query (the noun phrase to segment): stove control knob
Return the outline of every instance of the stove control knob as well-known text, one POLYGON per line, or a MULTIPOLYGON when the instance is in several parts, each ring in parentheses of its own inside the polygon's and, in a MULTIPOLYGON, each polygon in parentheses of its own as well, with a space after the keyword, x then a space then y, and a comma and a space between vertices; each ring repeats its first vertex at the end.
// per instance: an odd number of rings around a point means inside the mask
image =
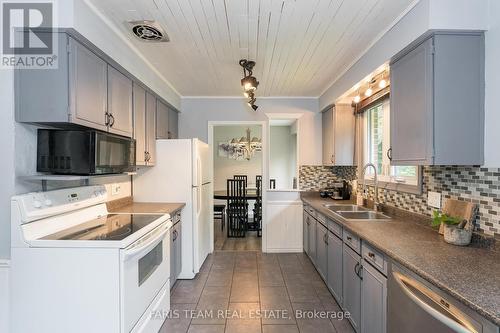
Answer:
POLYGON ((100 191, 95 191, 94 193, 94 197, 99 197, 100 195, 100 191))
POLYGON ((52 201, 50 199, 46 199, 44 202, 45 206, 51 206, 52 205, 52 201))
POLYGON ((42 205, 40 201, 36 200, 33 202, 33 206, 36 208, 41 208, 42 205))

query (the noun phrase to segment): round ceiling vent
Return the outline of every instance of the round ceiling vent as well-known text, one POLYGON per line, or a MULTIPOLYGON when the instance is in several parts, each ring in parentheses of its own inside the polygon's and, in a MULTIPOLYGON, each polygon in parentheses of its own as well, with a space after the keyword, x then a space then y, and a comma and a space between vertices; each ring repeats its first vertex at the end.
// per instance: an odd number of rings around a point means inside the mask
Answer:
POLYGON ((133 21, 129 23, 133 33, 136 37, 143 41, 154 42, 168 42, 169 38, 165 31, 161 27, 157 22, 153 21, 133 21))

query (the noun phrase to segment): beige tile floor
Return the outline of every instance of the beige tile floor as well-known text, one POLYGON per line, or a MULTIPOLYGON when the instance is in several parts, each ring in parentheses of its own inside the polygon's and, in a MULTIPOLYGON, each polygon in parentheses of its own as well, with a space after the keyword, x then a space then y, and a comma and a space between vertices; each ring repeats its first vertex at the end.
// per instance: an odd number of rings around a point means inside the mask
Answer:
POLYGON ((339 320, 334 318, 314 319, 296 318, 295 311, 303 311, 307 314, 312 314, 314 310, 320 313, 327 311, 341 311, 339 307, 305 254, 265 254, 258 251, 217 251, 208 257, 200 272, 194 280, 179 280, 171 291, 172 317, 177 317, 166 319, 160 333, 186 333, 201 332, 205 333, 230 332, 252 333, 257 332, 269 333, 308 332, 319 333, 336 332, 341 333, 354 332, 347 319, 339 320))
POLYGON ((247 232, 246 237, 240 238, 227 238, 227 229, 221 230, 221 220, 214 220, 214 249, 217 251, 260 251, 262 247, 262 238, 257 236, 257 231, 251 231, 247 232))

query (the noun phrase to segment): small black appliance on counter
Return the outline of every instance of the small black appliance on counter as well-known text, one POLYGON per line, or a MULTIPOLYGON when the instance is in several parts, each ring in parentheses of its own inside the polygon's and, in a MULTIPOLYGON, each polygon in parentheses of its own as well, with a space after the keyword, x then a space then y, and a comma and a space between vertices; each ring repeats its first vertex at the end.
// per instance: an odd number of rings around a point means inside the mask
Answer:
POLYGON ((135 140, 130 138, 99 131, 82 129, 72 130, 38 129, 37 156, 37 172, 47 172, 55 174, 76 175, 88 175, 115 174, 135 171, 136 164, 135 151, 135 140))
POLYGON ((323 198, 328 198, 328 197, 334 200, 349 200, 350 198, 351 190, 350 192, 350 187, 347 181, 343 180, 344 181, 333 183, 330 187, 320 190, 320 196, 323 198))

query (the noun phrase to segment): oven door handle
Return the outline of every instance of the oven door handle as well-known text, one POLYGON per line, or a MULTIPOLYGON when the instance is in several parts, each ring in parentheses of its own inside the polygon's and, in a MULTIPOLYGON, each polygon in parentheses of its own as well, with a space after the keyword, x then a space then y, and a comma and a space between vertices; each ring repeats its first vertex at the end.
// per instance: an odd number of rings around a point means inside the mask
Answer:
POLYGON ((130 247, 125 249, 123 257, 123 260, 127 261, 143 254, 146 254, 159 244, 165 237, 169 230, 169 224, 165 223, 157 228, 157 229, 152 231, 151 234, 147 236, 135 244, 130 247))

